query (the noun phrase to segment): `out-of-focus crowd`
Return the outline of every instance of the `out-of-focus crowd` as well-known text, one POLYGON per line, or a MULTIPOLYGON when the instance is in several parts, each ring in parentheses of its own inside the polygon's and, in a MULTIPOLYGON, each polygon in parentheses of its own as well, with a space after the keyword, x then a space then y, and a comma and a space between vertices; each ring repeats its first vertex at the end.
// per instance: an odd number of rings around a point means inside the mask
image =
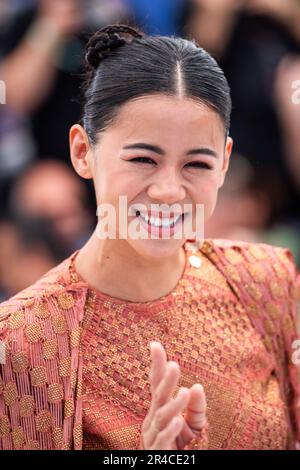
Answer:
POLYGON ((290 247, 300 264, 300 0, 0 0, 0 79, 2 96, 0 115, 0 302, 28 286, 82 245, 90 236, 96 225, 96 212, 92 183, 80 180, 70 166, 68 129, 81 119, 81 90, 84 48, 91 33, 106 24, 121 22, 138 25, 148 34, 177 35, 194 39, 217 59, 224 70, 232 91, 233 108, 231 134, 235 143, 229 174, 220 195, 215 213, 205 230, 205 237, 228 238, 271 243, 290 247))

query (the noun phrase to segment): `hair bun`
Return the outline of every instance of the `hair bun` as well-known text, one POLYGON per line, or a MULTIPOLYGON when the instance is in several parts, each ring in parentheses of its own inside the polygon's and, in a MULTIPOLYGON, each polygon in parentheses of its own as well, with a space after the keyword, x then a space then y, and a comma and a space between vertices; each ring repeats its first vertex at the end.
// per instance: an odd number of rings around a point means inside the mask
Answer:
POLYGON ((142 38, 143 34, 135 28, 125 25, 118 24, 114 25, 110 25, 100 29, 92 36, 87 44, 85 58, 87 65, 94 69, 96 69, 104 58, 110 55, 111 51, 131 42, 135 38, 142 38))

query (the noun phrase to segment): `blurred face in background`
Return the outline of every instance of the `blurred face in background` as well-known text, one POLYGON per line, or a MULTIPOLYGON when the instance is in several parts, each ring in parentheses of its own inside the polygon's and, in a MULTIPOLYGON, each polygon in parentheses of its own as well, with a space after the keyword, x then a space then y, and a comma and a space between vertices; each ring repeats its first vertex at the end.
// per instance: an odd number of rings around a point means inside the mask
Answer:
POLYGON ((44 217, 49 219, 52 223, 53 230, 63 243, 71 246, 88 232, 92 223, 88 210, 84 207, 85 191, 81 181, 77 179, 76 175, 65 165, 59 162, 49 160, 39 164, 28 171, 19 181, 15 186, 12 194, 11 203, 15 212, 28 217, 44 217))

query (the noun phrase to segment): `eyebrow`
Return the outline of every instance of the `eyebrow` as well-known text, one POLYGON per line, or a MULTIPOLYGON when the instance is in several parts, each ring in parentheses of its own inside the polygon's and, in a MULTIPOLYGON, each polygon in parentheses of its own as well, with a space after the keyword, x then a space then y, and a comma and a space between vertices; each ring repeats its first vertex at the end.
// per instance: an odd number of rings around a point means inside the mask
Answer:
MULTIPOLYGON (((163 156, 164 155, 166 154, 164 150, 159 147, 158 146, 146 143, 132 143, 134 144, 127 145, 122 149, 141 149, 148 150, 163 156)), ((213 150, 209 148, 201 147, 202 148, 197 148, 189 150, 186 154, 189 155, 198 155, 196 154, 208 155, 214 157, 214 158, 218 158, 218 154, 213 150)))

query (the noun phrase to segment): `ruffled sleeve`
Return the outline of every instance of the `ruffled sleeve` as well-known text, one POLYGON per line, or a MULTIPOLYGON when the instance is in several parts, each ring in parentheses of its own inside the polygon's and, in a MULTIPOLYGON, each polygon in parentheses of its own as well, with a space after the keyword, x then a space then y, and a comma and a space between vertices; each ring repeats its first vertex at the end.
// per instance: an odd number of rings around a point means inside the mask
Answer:
POLYGON ((0 450, 61 449, 82 448, 82 423, 80 397, 80 384, 78 380, 80 376, 80 323, 83 310, 85 296, 83 291, 69 292, 62 288, 54 293, 10 300, 0 305, 0 339, 1 343, 0 372, 0 450))
POLYGON ((299 311, 300 289, 300 275, 290 250, 263 244, 255 244, 224 240, 207 240, 201 250, 218 268, 224 275, 228 283, 243 305, 253 326, 261 336, 266 349, 275 357, 276 371, 281 392, 282 398, 286 404, 287 416, 291 431, 289 442, 289 448, 294 449, 300 444, 300 377, 299 370, 300 358, 299 311))
POLYGON ((287 312, 282 324, 282 329, 283 347, 286 354, 287 382, 286 391, 286 399, 288 404, 293 428, 295 431, 295 441, 294 446, 300 450, 300 274, 290 250, 283 249, 278 251, 277 255, 285 265, 288 273, 288 289, 289 295, 287 303, 287 312))

